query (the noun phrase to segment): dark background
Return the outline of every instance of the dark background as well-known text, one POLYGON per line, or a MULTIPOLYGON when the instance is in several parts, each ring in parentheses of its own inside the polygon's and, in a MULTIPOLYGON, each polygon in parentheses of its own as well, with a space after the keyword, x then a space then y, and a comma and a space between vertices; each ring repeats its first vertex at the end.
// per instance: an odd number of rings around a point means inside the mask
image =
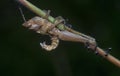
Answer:
MULTIPOLYGON (((1 0, 0 3, 0 76, 120 76, 120 69, 109 62, 103 58, 94 54, 86 49, 83 44, 79 43, 71 42, 60 41, 58 48, 51 52, 47 52, 40 47, 38 43, 45 41, 45 40, 49 40, 47 36, 40 35, 36 33, 33 31, 27 29, 22 26, 23 21, 20 13, 14 0, 1 0)), ((101 48, 106 49, 110 47, 112 47, 112 51, 110 53, 114 56, 120 59, 120 42, 120 20, 120 0, 28 0, 37 6, 42 9, 48 10, 48 9, 52 10, 51 15, 55 17, 59 16, 63 16, 65 19, 69 19, 68 23, 72 24, 72 28, 79 31, 96 38, 98 44, 101 48)), ((25 8, 23 8, 23 10, 27 19, 29 19, 35 16, 36 15, 25 8)))

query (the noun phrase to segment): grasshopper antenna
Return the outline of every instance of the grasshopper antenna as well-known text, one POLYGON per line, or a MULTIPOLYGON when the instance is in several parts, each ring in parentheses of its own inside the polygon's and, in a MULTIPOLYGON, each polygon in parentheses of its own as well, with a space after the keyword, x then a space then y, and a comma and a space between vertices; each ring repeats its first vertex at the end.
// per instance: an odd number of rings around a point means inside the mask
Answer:
POLYGON ((24 21, 25 23, 26 21, 26 19, 20 6, 18 6, 18 8, 21 14, 24 21))

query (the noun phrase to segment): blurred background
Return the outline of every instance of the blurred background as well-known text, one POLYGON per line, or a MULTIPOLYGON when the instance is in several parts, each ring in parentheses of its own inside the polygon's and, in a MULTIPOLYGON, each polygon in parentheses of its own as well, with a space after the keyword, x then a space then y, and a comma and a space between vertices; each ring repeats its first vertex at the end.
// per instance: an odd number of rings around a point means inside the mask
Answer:
MULTIPOLYGON (((59 46, 55 50, 51 52, 47 52, 40 47, 39 43, 49 39, 48 36, 44 36, 36 33, 33 31, 23 27, 22 25, 24 22, 14 0, 4 0, 0 1, 0 36, 0 76, 120 76, 120 69, 109 62, 103 58, 99 56, 98 56, 86 49, 84 45, 80 43, 61 41, 60 42, 59 46)), ((70 20, 67 22, 73 26, 71 28, 96 38, 98 44, 101 48, 106 49, 110 47, 112 48, 111 54, 119 59, 120 59, 120 50, 119 46, 120 38, 120 0, 28 0, 37 6, 38 7, 44 10, 51 10, 51 15, 54 17, 61 16, 64 18, 70 20)), ((27 20, 35 16, 37 16, 36 15, 27 9, 23 7, 22 9, 23 9, 25 16, 27 20)))

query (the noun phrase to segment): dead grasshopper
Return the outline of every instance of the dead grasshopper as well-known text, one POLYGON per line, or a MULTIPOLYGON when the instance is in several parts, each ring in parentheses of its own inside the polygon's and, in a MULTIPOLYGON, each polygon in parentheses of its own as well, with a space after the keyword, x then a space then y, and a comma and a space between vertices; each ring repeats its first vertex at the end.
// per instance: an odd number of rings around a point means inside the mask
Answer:
MULTIPOLYGON (((45 42, 41 43, 40 44, 42 48, 48 51, 50 51, 54 49, 58 46, 59 42, 59 38, 61 40, 68 41, 81 42, 87 44, 93 44, 91 45, 96 47, 96 44, 95 39, 89 36, 82 34, 82 33, 79 35, 72 33, 70 29, 68 30, 60 30, 56 28, 57 25, 62 23, 64 20, 65 19, 56 18, 56 19, 57 22, 54 23, 54 24, 43 18, 37 16, 29 20, 24 23, 23 22, 23 26, 24 26, 37 32, 38 33, 45 35, 49 35, 50 36, 52 41, 51 44, 52 45, 46 45, 46 44, 45 42), (59 20, 57 20, 57 19, 61 19, 59 20)), ((87 47, 89 47, 88 45, 87 47)))

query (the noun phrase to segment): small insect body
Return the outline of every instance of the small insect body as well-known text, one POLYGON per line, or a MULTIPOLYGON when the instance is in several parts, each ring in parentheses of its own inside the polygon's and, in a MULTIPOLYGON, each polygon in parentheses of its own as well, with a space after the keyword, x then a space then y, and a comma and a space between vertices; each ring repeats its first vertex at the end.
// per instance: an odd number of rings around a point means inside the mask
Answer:
MULTIPOLYGON (((35 31, 38 33, 45 35, 49 35, 49 31, 53 28, 51 27, 54 27, 54 25, 45 19, 44 19, 40 17, 37 16, 29 20, 24 23, 23 22, 23 26, 35 31)), ((58 46, 59 42, 59 40, 57 36, 50 36, 51 38, 51 44, 50 45, 46 45, 46 43, 45 42, 41 43, 40 44, 42 48, 48 51, 50 51, 54 49, 58 46)))

